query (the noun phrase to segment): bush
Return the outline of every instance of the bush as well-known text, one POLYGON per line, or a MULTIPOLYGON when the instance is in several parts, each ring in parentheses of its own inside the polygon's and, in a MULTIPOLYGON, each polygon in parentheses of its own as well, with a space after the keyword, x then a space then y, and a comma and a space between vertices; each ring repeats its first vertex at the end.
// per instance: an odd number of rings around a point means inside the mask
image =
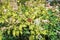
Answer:
POLYGON ((1 36, 0 40, 58 40, 60 37, 57 35, 60 35, 59 31, 57 30, 60 30, 60 26, 59 23, 60 25, 60 21, 59 18, 60 20, 59 16, 60 17, 58 12, 56 10, 50 9, 47 10, 45 6, 45 1, 43 2, 44 1, 41 2, 40 0, 36 1, 38 0, 34 1, 30 0, 31 1, 23 1, 17 0, 19 1, 7 1, 3 3, 0 4, 1 8, 0 9, 0 32, 1 30, 0 34, 1 32, 0 38, 1 36))

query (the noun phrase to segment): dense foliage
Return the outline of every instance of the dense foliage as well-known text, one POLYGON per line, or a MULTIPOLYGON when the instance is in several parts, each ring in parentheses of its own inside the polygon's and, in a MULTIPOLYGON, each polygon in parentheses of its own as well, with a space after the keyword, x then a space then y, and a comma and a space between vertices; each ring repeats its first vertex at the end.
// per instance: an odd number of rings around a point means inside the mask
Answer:
POLYGON ((53 6, 52 8, 46 7, 45 0, 44 1, 40 0, 28 0, 30 1, 26 0, 6 0, 8 1, 4 0, 4 1, 1 0, 0 5, 0 40, 59 40, 60 38, 60 31, 59 33, 60 29, 60 16, 59 7, 53 6))

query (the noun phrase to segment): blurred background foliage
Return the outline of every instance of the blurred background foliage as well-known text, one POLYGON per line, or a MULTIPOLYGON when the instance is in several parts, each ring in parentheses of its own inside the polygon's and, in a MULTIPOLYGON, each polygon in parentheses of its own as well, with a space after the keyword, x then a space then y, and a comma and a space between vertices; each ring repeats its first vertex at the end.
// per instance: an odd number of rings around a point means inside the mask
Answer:
MULTIPOLYGON (((0 0, 0 40, 59 40, 60 38, 60 12, 59 11, 60 9, 55 7, 58 5, 56 3, 54 6, 54 8, 49 9, 51 8, 46 8, 46 0, 0 0)), ((55 3, 57 2, 52 2, 55 3)), ((57 6, 59 7, 59 5, 57 6)))

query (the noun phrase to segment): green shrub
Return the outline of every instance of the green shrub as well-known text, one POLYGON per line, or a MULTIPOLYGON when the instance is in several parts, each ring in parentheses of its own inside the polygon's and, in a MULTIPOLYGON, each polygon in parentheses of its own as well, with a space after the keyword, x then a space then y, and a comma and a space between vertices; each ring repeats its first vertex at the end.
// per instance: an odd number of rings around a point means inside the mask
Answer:
POLYGON ((0 40, 39 40, 37 39, 42 40, 47 40, 45 39, 50 40, 51 39, 52 40, 56 40, 60 38, 57 37, 57 33, 59 33, 58 29, 59 31, 60 29, 59 25, 60 27, 59 22, 60 24, 59 20, 60 22, 59 18, 60 19, 58 15, 57 17, 57 11, 54 11, 53 13, 52 9, 49 9, 47 10, 43 1, 42 0, 42 4, 39 0, 37 1, 38 0, 34 1, 30 0, 31 1, 24 1, 24 2, 21 0, 22 1, 17 0, 19 1, 14 2, 16 1, 10 2, 11 1, 5 2, 4 1, 4 5, 2 2, 2 6, 0 3, 1 8, 0 6, 0 29, 2 32, 2 36, 1 34, 2 39, 0 40), (23 3, 25 4, 22 4, 23 3))

